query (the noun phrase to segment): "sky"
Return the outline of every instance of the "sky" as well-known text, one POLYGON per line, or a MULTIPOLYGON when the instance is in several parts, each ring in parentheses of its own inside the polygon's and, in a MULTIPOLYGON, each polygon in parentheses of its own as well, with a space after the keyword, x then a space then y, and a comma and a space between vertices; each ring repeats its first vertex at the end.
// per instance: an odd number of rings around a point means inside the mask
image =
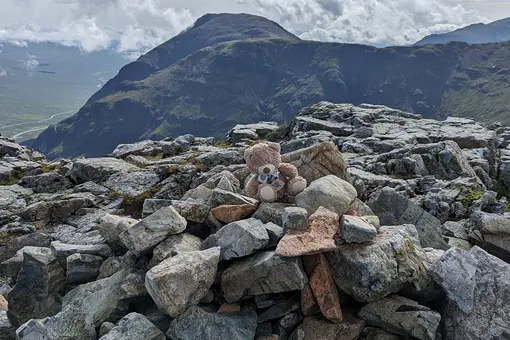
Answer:
POLYGON ((0 0, 0 41, 16 41, 21 44, 27 41, 55 41, 78 46, 86 53, 111 47, 116 41, 115 48, 120 52, 143 53, 174 36, 191 25, 199 17, 207 13, 242 12, 265 16, 277 22, 303 39, 368 44, 379 46, 411 44, 430 34, 448 31, 473 23, 481 22, 485 23, 510 16, 510 0, 474 0, 470 1, 454 0, 0 0))

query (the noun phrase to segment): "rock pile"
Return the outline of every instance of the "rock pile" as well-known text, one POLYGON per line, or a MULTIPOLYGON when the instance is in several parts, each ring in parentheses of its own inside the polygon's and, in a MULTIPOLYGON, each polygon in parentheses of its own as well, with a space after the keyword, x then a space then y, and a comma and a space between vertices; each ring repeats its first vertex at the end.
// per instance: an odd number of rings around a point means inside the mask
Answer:
POLYGON ((508 129, 496 124, 487 129, 469 120, 454 119, 438 122, 378 105, 337 105, 324 102, 302 110, 286 129, 271 123, 237 126, 229 133, 230 145, 188 135, 162 141, 120 145, 109 157, 48 163, 43 156, 2 137, 0 141, 0 292, 0 339, 157 340, 225 339, 242 340, 284 340, 503 339, 510 334, 510 245, 510 217, 505 196, 510 177, 508 129), (246 146, 261 138, 278 139, 285 153, 282 159, 295 165, 310 185, 295 197, 284 197, 281 202, 261 204, 244 193, 244 183, 249 174, 242 157, 246 146))

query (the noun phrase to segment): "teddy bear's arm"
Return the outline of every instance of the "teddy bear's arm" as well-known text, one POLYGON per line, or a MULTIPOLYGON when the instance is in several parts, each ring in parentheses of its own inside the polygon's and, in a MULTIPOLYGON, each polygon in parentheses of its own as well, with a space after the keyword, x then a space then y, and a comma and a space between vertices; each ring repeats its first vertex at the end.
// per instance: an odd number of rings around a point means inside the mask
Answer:
POLYGON ((290 179, 292 179, 298 177, 298 172, 297 168, 293 165, 289 163, 281 163, 279 166, 278 170, 279 170, 281 174, 290 179))
POLYGON ((258 182, 257 177, 257 176, 252 175, 249 181, 246 183, 245 188, 246 194, 251 197, 256 198, 257 198, 258 192, 258 187, 260 183, 258 182))

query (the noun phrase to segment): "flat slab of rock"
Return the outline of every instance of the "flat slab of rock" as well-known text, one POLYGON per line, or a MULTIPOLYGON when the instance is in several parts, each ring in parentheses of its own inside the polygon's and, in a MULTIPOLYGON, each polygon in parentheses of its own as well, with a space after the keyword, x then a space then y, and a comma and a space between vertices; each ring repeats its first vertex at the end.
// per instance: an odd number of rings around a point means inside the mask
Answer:
POLYGON ((312 214, 321 206, 336 213, 340 216, 343 216, 349 209, 357 197, 357 190, 349 183, 334 175, 328 175, 311 182, 307 188, 295 197, 295 202, 297 206, 304 208, 308 211, 309 214, 312 214))
POLYGON ((133 340, 137 339, 152 340, 165 340, 166 338, 163 332, 160 330, 144 316, 138 313, 130 313, 121 319, 106 335, 101 337, 100 340, 133 340))
POLYGON ((308 230, 304 232, 292 230, 285 234, 278 244, 276 251, 276 255, 280 256, 291 257, 306 255, 311 255, 334 250, 336 249, 335 236, 339 231, 339 218, 337 214, 320 206, 308 219, 308 230))
POLYGON ((167 236, 174 234, 178 234, 184 231, 187 225, 187 221, 171 206, 160 209, 153 214, 143 219, 119 235, 120 239, 125 246, 136 254, 141 254, 150 250, 158 244, 162 242, 167 236))
POLYGON ((311 316, 304 318, 303 323, 294 332, 289 339, 296 340, 316 340, 320 339, 343 340, 357 340, 363 329, 364 325, 364 321, 349 316, 343 323, 336 324, 311 316))
POLYGON ((445 252, 430 268, 431 274, 436 282, 444 289, 449 300, 443 315, 445 327, 445 339, 451 340, 472 339, 505 339, 510 329, 510 305, 509 301, 510 291, 510 265, 476 246, 469 251, 453 248, 445 252))
POLYGON ((472 214, 468 224, 469 236, 468 234, 469 241, 481 247, 493 255, 498 257, 508 262, 510 259, 510 214, 506 214, 502 215, 498 214, 492 214, 480 212, 476 212, 472 214))
POLYGON ((106 158, 99 158, 77 159, 73 164, 71 169, 67 175, 76 183, 84 183, 90 181, 97 182, 95 183, 106 181, 109 177, 115 173, 122 173, 142 170, 141 169, 120 159, 104 157, 106 158))
POLYGON ((363 307, 359 313, 359 317, 363 319, 367 325, 378 327, 382 328, 390 332, 415 339, 426 340, 435 340, 441 317, 439 313, 425 306, 420 305, 414 301, 398 295, 392 295, 381 300, 369 303, 363 307))
POLYGON ((165 260, 147 272, 145 280, 145 285, 150 295, 159 308, 172 317, 175 317, 182 313, 190 306, 197 305, 203 297, 205 297, 214 281, 220 256, 220 248, 216 247, 202 251, 182 253, 174 257, 165 260))
POLYGON ((179 214, 183 217, 188 221, 198 223, 203 223, 206 219, 209 213, 210 209, 208 205, 192 201, 186 201, 172 200, 171 204, 179 214))
POLYGON ((419 288, 427 286, 432 280, 428 273, 422 258, 426 256, 419 243, 416 228, 411 225, 402 225, 404 226, 381 227, 374 241, 360 244, 344 244, 339 246, 337 250, 326 254, 333 271, 333 276, 337 285, 344 291, 358 301, 366 302, 375 301, 400 290, 409 285, 419 288))
POLYGON ((169 236, 153 250, 153 256, 149 264, 150 268, 151 267, 155 266, 164 260, 168 258, 176 256, 182 253, 196 251, 200 251, 202 246, 202 239, 188 233, 181 233, 183 234, 171 235, 169 236))
POLYGON ((212 214, 218 221, 225 223, 230 223, 241 220, 245 218, 255 212, 257 208, 257 205, 247 204, 243 204, 241 205, 224 205, 218 206, 210 210, 212 214))
POLYGON ((215 247, 220 247, 221 251, 220 260, 228 260, 246 256, 254 253, 258 250, 263 249, 268 245, 269 240, 269 236, 264 224, 261 221, 254 218, 253 218, 230 223, 221 228, 218 232, 208 237, 203 243, 204 249, 215 247))
POLYGON ((436 218, 391 188, 386 187, 373 196, 369 200, 368 204, 380 219, 381 225, 392 225, 411 224, 415 225, 419 235, 420 242, 423 247, 430 247, 443 250, 448 249, 448 245, 442 237, 441 232, 441 222, 436 218))
POLYGON ((193 306, 172 321, 166 334, 168 338, 175 340, 194 340, 198 339, 205 340, 216 340, 220 339, 239 340, 243 340, 254 339, 257 326, 257 315, 254 311, 248 312, 226 313, 213 313, 207 312, 201 308, 193 306))
POLYGON ((77 254, 79 253, 68 256, 67 261, 66 281, 68 285, 72 285, 81 284, 93 281, 98 277, 100 270, 102 264, 104 259, 99 256, 83 254, 77 254))
POLYGON ((238 194, 233 192, 217 188, 213 190, 211 196, 209 200, 209 205, 213 208, 224 205, 256 205, 259 203, 256 199, 238 194))
POLYGON ((98 229, 101 236, 105 238, 108 242, 123 245, 123 244, 119 237, 120 234, 134 225, 139 221, 129 217, 106 214, 100 220, 98 229))
POLYGON ((57 241, 51 242, 51 250, 54 256, 56 257, 63 268, 67 268, 67 258, 71 255, 75 254, 79 254, 94 255, 99 256, 105 259, 109 257, 115 255, 111 249, 108 245, 104 244, 94 245, 82 245, 68 244, 57 241))
POLYGON ((244 259, 241 259, 235 262, 224 271, 221 277, 221 288, 227 302, 236 302, 242 299, 264 294, 273 293, 277 293, 303 289, 308 281, 308 279, 303 269, 300 258, 287 258, 276 256, 274 252, 267 251, 258 253, 244 259))
POLYGON ((370 241, 374 239, 377 234, 377 229, 372 225, 362 218, 355 216, 344 215, 341 219, 341 233, 342 237, 346 242, 351 243, 361 243, 370 241))
POLYGON ((142 217, 146 217, 154 213, 161 208, 170 206, 172 202, 172 200, 162 199, 145 199, 143 204, 142 211, 142 217))
POLYGON ((282 155, 282 162, 293 164, 297 168, 300 175, 306 179, 308 183, 310 183, 322 177, 329 175, 334 175, 346 181, 350 181, 350 177, 347 171, 347 165, 341 153, 336 145, 332 142, 326 142, 282 155))

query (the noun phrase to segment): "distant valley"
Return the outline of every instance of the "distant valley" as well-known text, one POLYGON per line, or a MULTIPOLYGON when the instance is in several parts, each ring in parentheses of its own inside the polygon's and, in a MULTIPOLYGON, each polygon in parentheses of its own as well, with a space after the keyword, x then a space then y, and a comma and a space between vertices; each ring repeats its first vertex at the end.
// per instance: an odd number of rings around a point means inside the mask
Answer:
POLYGON ((5 136, 12 137, 19 141, 35 137, 48 126, 57 123, 61 120, 77 112, 90 96, 102 86, 109 79, 113 77, 124 64, 129 63, 122 56, 111 51, 104 51, 85 54, 75 47, 69 47, 54 43, 8 42, 0 42, 0 133, 5 136))

